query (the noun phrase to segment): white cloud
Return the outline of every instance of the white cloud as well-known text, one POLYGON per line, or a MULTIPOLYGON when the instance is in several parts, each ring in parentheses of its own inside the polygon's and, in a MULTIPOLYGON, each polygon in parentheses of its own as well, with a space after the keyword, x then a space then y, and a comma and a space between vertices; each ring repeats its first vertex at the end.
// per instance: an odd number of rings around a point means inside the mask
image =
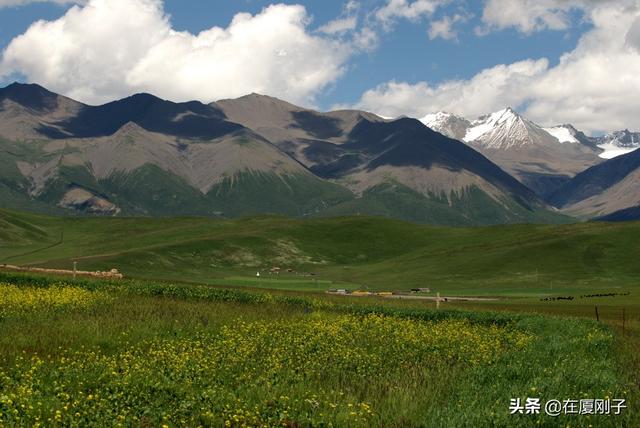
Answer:
POLYGON ((377 32, 369 27, 364 27, 356 32, 353 37, 352 43, 354 48, 365 51, 372 51, 376 49, 378 45, 379 41, 379 37, 377 32))
POLYGON ((597 131, 626 128, 640 129, 640 54, 630 43, 634 33, 634 28, 640 17, 640 10, 622 5, 609 7, 597 8, 590 15, 595 28, 583 36, 575 50, 564 55, 557 66, 551 69, 540 78, 533 81, 528 91, 532 101, 527 109, 526 114, 543 123, 571 122, 589 131, 597 131))
POLYGON ((353 16, 352 17, 338 18, 327 23, 319 28, 318 31, 327 34, 338 34, 353 30, 357 27, 357 18, 353 16))
POLYGON ((628 32, 626 36, 626 45, 634 49, 640 54, 640 18, 637 18, 632 25, 628 32))
POLYGON ((562 56, 558 65, 551 67, 546 59, 521 61, 510 65, 498 65, 482 71, 470 79, 445 82, 437 85, 421 82, 414 84, 391 81, 364 93, 356 106, 389 116, 406 114, 417 117, 439 110, 451 111, 472 118, 510 105, 523 111, 526 116, 544 125, 571 123, 588 132, 627 128, 640 130, 640 52, 640 8, 624 2, 608 2, 589 10, 589 18, 594 27, 580 39, 577 48, 562 56))
POLYGON ((455 28, 455 24, 465 22, 469 19, 466 15, 458 14, 451 16, 444 16, 442 19, 431 22, 429 27, 428 34, 431 41, 437 38, 441 38, 445 40, 457 40, 458 33, 455 28))
POLYGON ((173 30, 160 0, 90 0, 85 7, 74 6, 62 17, 54 21, 37 21, 23 34, 12 40, 4 52, 0 64, 0 76, 7 76, 16 72, 24 74, 28 79, 85 102, 99 103, 140 91, 147 91, 172 100, 198 99, 206 101, 239 96, 252 92, 266 93, 306 105, 312 104, 315 96, 343 73, 344 65, 353 51, 352 45, 308 32, 309 18, 303 6, 271 5, 256 15, 238 13, 226 28, 214 27, 197 34, 173 30))
POLYGON ((360 8, 360 3, 354 0, 349 0, 343 7, 341 15, 335 19, 325 24, 318 29, 319 32, 331 35, 338 34, 338 35, 350 32, 356 29, 358 23, 358 19, 357 15, 360 8))
POLYGON ((527 83, 533 77, 547 71, 548 63, 545 59, 536 61, 529 60, 515 63, 508 66, 500 65, 483 71, 469 80, 452 80, 433 86, 425 82, 414 84, 393 81, 381 85, 364 93, 358 105, 362 108, 387 116, 396 117, 402 115, 421 117, 426 113, 442 110, 473 117, 502 108, 506 105, 520 105, 526 98, 519 93, 518 86, 527 83))
POLYGON ((404 0, 388 0, 387 4, 375 12, 375 17, 388 29, 399 19, 405 19, 416 22, 426 16, 431 16, 441 6, 449 2, 446 0, 416 0, 412 1, 404 0))
POLYGON ((523 33, 529 34, 535 32, 545 30, 567 30, 571 25, 571 10, 589 11, 593 8, 613 2, 622 3, 627 0, 487 0, 483 9, 482 20, 486 27, 480 28, 478 33, 482 34, 492 30, 500 30, 512 27, 523 33))
POLYGON ((86 2, 86 0, 0 0, 0 8, 24 6, 25 5, 33 3, 53 3, 61 5, 74 3, 77 4, 81 4, 86 2))

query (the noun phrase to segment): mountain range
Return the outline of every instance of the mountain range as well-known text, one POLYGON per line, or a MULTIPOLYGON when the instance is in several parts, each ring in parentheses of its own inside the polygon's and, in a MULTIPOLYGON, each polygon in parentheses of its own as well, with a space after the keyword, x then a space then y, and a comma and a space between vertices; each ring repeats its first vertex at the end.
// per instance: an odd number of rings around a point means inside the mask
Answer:
POLYGON ((66 214, 135 215, 198 215, 231 217, 261 213, 307 216, 369 214, 437 224, 489 224, 517 222, 566 220, 530 190, 478 152, 464 144, 433 131, 415 119, 386 120, 370 113, 351 110, 321 113, 258 94, 206 104, 198 102, 175 103, 142 93, 100 106, 85 105, 32 84, 13 84, 0 90, 0 199, 5 207, 66 214))
MULTIPOLYGON (((437 121, 402 118, 392 120, 359 110, 321 112, 300 107, 272 97, 257 94, 205 104, 197 101, 175 103, 147 94, 138 94, 100 106, 90 106, 51 92, 39 85, 14 83, 0 90, 0 199, 3 207, 66 215, 192 215, 230 217, 267 213, 299 217, 349 215, 377 215, 433 224, 474 225, 531 222, 563 222, 571 220, 552 205, 581 216, 590 216, 592 211, 575 206, 578 196, 563 199, 559 192, 573 192, 572 179, 591 165, 603 166, 601 143, 568 126, 544 129, 508 109, 471 121, 451 115, 437 114, 437 121)), ((627 151, 637 143, 637 138, 623 133, 605 143, 627 151)), ((609 210, 598 210, 597 215, 609 215, 609 210)))
MULTIPOLYGON (((444 111, 427 115, 420 120, 434 130, 462 141, 482 153, 537 193, 544 200, 568 214, 584 218, 601 217, 640 205, 640 189, 635 189, 636 157, 633 153, 640 147, 640 133, 627 130, 611 132, 598 137, 588 136, 569 124, 543 127, 521 116, 509 108, 471 120, 444 111)), ((627 210, 627 217, 636 210, 627 210)))

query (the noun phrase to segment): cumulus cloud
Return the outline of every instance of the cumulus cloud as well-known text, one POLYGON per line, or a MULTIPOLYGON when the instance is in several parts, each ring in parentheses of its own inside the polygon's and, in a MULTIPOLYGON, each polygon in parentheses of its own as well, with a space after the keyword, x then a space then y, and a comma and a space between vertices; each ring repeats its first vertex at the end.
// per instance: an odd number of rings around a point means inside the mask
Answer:
POLYGON ((626 42, 628 46, 634 49, 640 54, 640 18, 637 18, 634 22, 629 30, 626 35, 626 42))
POLYGON ((439 20, 432 21, 429 26, 428 33, 430 40, 433 40, 437 38, 441 38, 445 40, 457 40, 458 33, 455 27, 456 24, 465 22, 468 20, 468 16, 461 14, 456 14, 452 16, 445 16, 439 20))
POLYGON ((640 54, 638 50, 638 30, 640 19, 640 9, 620 1, 592 9, 588 14, 594 28, 585 33, 574 50, 562 56, 559 63, 552 68, 546 59, 522 61, 507 65, 499 65, 482 71, 470 79, 445 82, 437 85, 421 82, 413 84, 392 81, 365 92, 356 106, 389 116, 408 115, 419 117, 434 111, 445 110, 464 115, 470 118, 508 106, 518 108, 527 116, 544 125, 571 123, 588 132, 627 128, 640 129, 640 54))
POLYGON ((539 76, 547 70, 549 61, 543 59, 536 61, 530 60, 518 62, 510 65, 500 65, 483 71, 469 80, 452 80, 433 86, 425 82, 414 84, 392 81, 381 85, 364 93, 359 103, 360 107, 388 116, 395 117, 402 115, 420 117, 427 113, 442 110, 473 117, 502 108, 506 105, 519 105, 527 98, 518 91, 518 87, 529 82, 532 77, 539 76))
POLYGON ((360 8, 360 4, 354 0, 350 0, 344 5, 342 13, 339 17, 325 24, 318 29, 319 32, 330 35, 341 34, 355 30, 357 27, 358 21, 357 14, 360 8))
POLYGON ((628 43, 635 31, 635 25, 640 17, 640 9, 621 6, 595 9, 590 15, 595 28, 583 36, 575 50, 564 55, 557 66, 551 69, 540 78, 532 81, 528 90, 531 101, 525 113, 543 123, 571 122, 589 131, 597 131, 626 128, 640 129, 640 58, 640 53, 628 43))
POLYGON ((313 35, 308 30, 309 18, 304 7, 297 5, 271 5, 255 15, 239 12, 226 28, 214 27, 197 34, 175 31, 163 9, 162 0, 89 0, 85 6, 74 6, 62 17, 54 21, 37 21, 23 34, 12 40, 4 52, 0 64, 0 76, 21 73, 31 80, 85 102, 98 103, 129 95, 133 92, 146 91, 174 100, 198 99, 206 101, 239 96, 252 92, 266 93, 306 105, 313 104, 315 96, 343 73, 345 64, 354 49, 350 44, 341 43, 327 36, 313 35))
POLYGON ((494 30, 500 30, 512 27, 526 34, 544 30, 567 30, 571 25, 571 10, 577 10, 588 11, 595 7, 601 6, 614 1, 620 3, 626 0, 487 0, 483 8, 482 19, 485 26, 478 29, 478 33, 482 34, 494 30))
POLYGON ((53 3, 61 5, 74 3, 77 4, 81 4, 86 3, 86 0, 0 0, 0 8, 13 7, 23 6, 32 3, 53 3))
POLYGON ((339 18, 331 21, 320 27, 318 30, 319 31, 326 34, 338 34, 353 30, 357 27, 357 17, 347 17, 345 18, 339 18))
POLYGON ((388 29, 399 19, 405 19, 416 22, 426 16, 431 16, 441 6, 449 2, 446 0, 416 0, 412 1, 404 0, 388 0, 385 6, 378 9, 375 13, 375 18, 379 21, 388 29))

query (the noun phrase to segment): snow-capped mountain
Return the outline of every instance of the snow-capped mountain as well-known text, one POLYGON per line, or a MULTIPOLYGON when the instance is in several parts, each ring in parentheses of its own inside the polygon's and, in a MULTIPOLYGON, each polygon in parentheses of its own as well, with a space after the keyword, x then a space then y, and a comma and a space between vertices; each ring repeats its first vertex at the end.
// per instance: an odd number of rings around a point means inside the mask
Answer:
POLYGON ((596 152, 600 152, 601 150, 597 145, 599 140, 595 137, 591 137, 578 130, 570 124, 565 124, 552 127, 542 128, 557 139, 559 143, 578 143, 591 148, 596 152))
POLYGON ((516 113, 510 107, 488 115, 483 116, 471 123, 464 136, 463 141, 475 146, 487 149, 498 149, 503 150, 516 149, 543 143, 555 143, 555 138, 539 126, 516 113))
POLYGON ((449 113, 438 113, 425 116, 421 121, 433 129, 452 138, 459 139, 483 154, 543 197, 581 171, 600 162, 598 155, 601 151, 589 138, 568 124, 546 129, 521 116, 510 107, 499 111, 482 116, 472 122, 449 113))
POLYGON ((544 129, 556 138, 561 143, 579 143, 593 148, 601 152, 598 157, 605 159, 611 159, 621 155, 626 154, 640 148, 640 132, 631 132, 627 130, 611 132, 601 137, 590 137, 577 130, 572 125, 566 124, 544 129))
POLYGON ((640 148, 640 132, 631 132, 627 129, 622 131, 617 131, 609 133, 604 136, 597 139, 597 146, 604 151, 600 155, 601 158, 610 159, 633 151, 640 148))
POLYGON ((486 147, 507 149, 536 143, 536 138, 532 138, 532 134, 540 138, 561 143, 580 143, 596 149, 597 138, 589 137, 571 125, 567 124, 544 128, 521 116, 511 108, 507 108, 490 114, 484 115, 473 121, 448 112, 440 112, 429 114, 420 119, 426 126, 451 138, 455 138, 468 143, 475 143, 486 147))
POLYGON ((467 131, 471 125, 470 121, 460 116, 446 112, 436 112, 438 113, 428 114, 419 120, 430 128, 444 135, 458 140, 462 140, 466 134, 467 131))

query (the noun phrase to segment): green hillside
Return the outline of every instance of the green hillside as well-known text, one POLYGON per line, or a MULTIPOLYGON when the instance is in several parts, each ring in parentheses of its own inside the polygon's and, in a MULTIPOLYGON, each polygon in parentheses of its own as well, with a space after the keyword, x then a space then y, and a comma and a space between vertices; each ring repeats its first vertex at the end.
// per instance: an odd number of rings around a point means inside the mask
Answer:
POLYGON ((361 214, 401 219, 413 222, 447 226, 472 226, 526 223, 541 223, 560 224, 575 221, 573 218, 548 210, 537 208, 528 209, 508 197, 500 201, 493 198, 476 186, 471 186, 463 191, 437 195, 433 194, 427 196, 397 182, 390 181, 367 189, 360 198, 347 201, 331 207, 319 214, 323 216, 345 216, 361 214))
POLYGON ((640 272, 637 256, 640 252, 640 223, 588 223, 556 226, 542 225, 521 225, 474 228, 453 228, 426 226, 381 218, 355 217, 298 220, 274 216, 264 216, 230 220, 194 218, 57 218, 0 210, 0 263, 67 268, 76 260, 81 268, 102 270, 116 267, 128 276, 198 282, 226 285, 272 287, 266 283, 254 285, 256 271, 262 271, 265 278, 269 269, 278 266, 284 271, 277 279, 312 284, 326 284, 313 289, 325 289, 337 283, 359 288, 397 290, 415 287, 431 287, 448 294, 501 295, 538 295, 589 290, 625 290, 637 286, 640 272))

